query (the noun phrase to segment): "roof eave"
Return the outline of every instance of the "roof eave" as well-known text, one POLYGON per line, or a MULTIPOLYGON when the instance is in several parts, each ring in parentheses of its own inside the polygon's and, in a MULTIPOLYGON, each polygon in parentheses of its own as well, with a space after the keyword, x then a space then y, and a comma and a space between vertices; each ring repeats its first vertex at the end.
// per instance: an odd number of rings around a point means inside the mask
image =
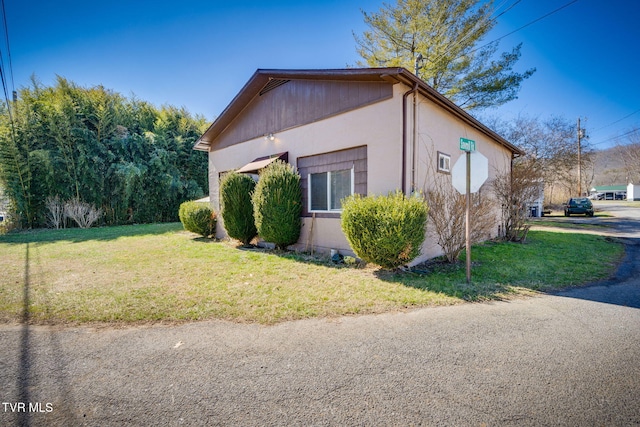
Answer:
POLYGON ((340 80, 356 81, 360 80, 365 81, 380 80, 401 82, 412 87, 417 84, 421 94, 452 114, 505 147, 515 155, 523 155, 524 151, 514 145, 480 122, 454 103, 433 89, 422 80, 406 69, 401 67, 393 68, 360 68, 346 69, 304 70, 258 69, 228 105, 225 109, 196 142, 193 149, 208 152, 215 135, 220 135, 232 121, 249 103, 271 79, 340 80))
POLYGON ((520 156, 525 155, 524 151, 501 136, 476 119, 467 112, 427 84, 422 80, 404 68, 399 68, 398 78, 410 87, 417 83, 419 92, 437 104, 441 107, 464 121, 468 124, 491 138, 509 150, 515 155, 520 156))

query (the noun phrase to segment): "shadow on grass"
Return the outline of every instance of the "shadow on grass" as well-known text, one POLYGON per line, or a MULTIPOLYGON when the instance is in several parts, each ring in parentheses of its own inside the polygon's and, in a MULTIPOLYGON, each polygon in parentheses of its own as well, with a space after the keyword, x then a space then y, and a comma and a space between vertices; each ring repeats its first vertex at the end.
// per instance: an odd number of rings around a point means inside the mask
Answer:
POLYGON ((195 242, 204 244, 208 244, 220 242, 220 240, 213 238, 198 236, 200 237, 194 237, 192 240, 195 242))
POLYGON ((78 425, 78 420, 71 409, 74 405, 71 387, 64 361, 64 352, 56 331, 50 331, 48 345, 44 353, 37 353, 36 337, 39 341, 43 339, 43 333, 34 336, 31 327, 31 321, 32 287, 40 285, 38 278, 39 272, 33 272, 34 263, 37 271, 40 264, 36 248, 32 249, 30 243, 25 243, 24 279, 23 290, 22 311, 20 317, 21 324, 19 357, 16 375, 17 383, 17 396, 9 401, 22 403, 29 406, 29 410, 19 410, 13 413, 16 417, 16 425, 29 427, 34 424, 40 424, 42 418, 35 418, 42 412, 49 412, 44 403, 36 403, 36 411, 31 411, 31 406, 36 402, 42 402, 40 381, 42 381, 36 369, 38 365, 42 366, 46 365, 49 369, 48 375, 55 378, 53 389, 48 390, 49 394, 46 399, 48 405, 55 403, 57 411, 56 420, 61 425, 78 425))
POLYGON ((367 264, 362 261, 358 261, 354 258, 349 256, 344 256, 337 262, 332 261, 330 255, 320 252, 304 252, 292 250, 285 250, 274 248, 259 246, 253 244, 245 245, 238 243, 234 245, 234 249, 244 251, 274 256, 295 262, 334 269, 361 269, 367 264))
POLYGON ((505 300, 509 294, 514 294, 513 287, 496 281, 488 281, 484 279, 474 278, 474 270, 482 268, 482 264, 478 262, 472 262, 472 279, 470 284, 466 282, 466 263, 463 259, 455 263, 435 262, 431 261, 414 267, 406 271, 378 269, 374 274, 377 278, 385 282, 401 284, 410 288, 437 293, 471 302, 505 300))
MULTIPOLYGON (((20 340, 20 351, 19 368, 17 377, 18 381, 18 402, 31 402, 30 394, 31 363, 32 356, 31 351, 30 324, 29 326, 30 316, 29 308, 30 304, 30 283, 31 279, 30 270, 30 246, 27 242, 25 252, 25 271, 23 293, 23 304, 21 316, 21 322, 22 326, 20 340)), ((31 425, 29 415, 25 411, 18 413, 18 425, 25 426, 31 425)))
MULTIPOLYGON (((618 244, 617 239, 578 233, 564 233, 545 231, 531 231, 525 243, 489 241, 473 246, 472 252, 473 256, 471 283, 467 283, 465 256, 463 252, 459 262, 451 264, 438 260, 431 260, 408 270, 387 270, 379 268, 366 267, 379 280, 427 292, 437 293, 466 301, 492 301, 507 300, 517 296, 530 295, 542 292, 553 293, 559 290, 579 287, 593 281, 593 277, 607 273, 620 259, 604 261, 602 254, 613 251, 611 244, 618 244), (587 254, 575 248, 589 248, 587 254), (602 268, 588 269, 599 264, 602 268)), ((293 263, 302 263, 330 269, 361 269, 363 265, 350 265, 343 263, 333 263, 329 255, 305 253, 231 243, 226 242, 230 249, 257 253, 289 260, 293 263)), ((212 241, 204 238, 203 243, 212 241)))
POLYGON ((640 257, 640 239, 622 239, 574 234, 570 235, 547 232, 533 232, 527 243, 487 242, 473 247, 472 279, 471 284, 467 284, 464 257, 456 264, 437 263, 429 262, 418 267, 418 271, 398 272, 379 270, 375 274, 381 280, 423 290, 440 293, 467 301, 489 301, 506 300, 516 295, 543 293, 630 307, 640 308, 640 257), (585 273, 588 267, 585 263, 597 264, 603 253, 611 250, 610 244, 619 244, 622 240, 625 244, 625 257, 621 259, 604 262, 599 273, 585 273), (615 268, 606 279, 594 280, 592 274, 607 274, 606 269, 615 268), (593 253, 587 254, 574 250, 579 247, 589 247, 593 253))
POLYGON ((95 240, 100 241, 106 241, 115 240, 122 237, 153 235, 159 235, 167 233, 173 233, 182 229, 181 223, 155 223, 151 224, 96 227, 87 229, 74 228, 60 229, 41 229, 17 231, 8 233, 4 235, 0 235, 0 243, 13 244, 38 243, 49 243, 65 241, 76 243, 95 240))
MULTIPOLYGON (((258 247, 244 247, 237 245, 235 249, 279 257, 297 263, 302 263, 332 269, 349 269, 360 270, 367 269, 372 271, 373 276, 384 282, 397 284, 423 291, 437 293, 467 301, 504 300, 509 293, 514 293, 511 286, 499 283, 487 282, 486 280, 474 282, 470 284, 466 283, 466 266, 463 256, 461 261, 453 264, 432 260, 408 270, 399 269, 391 270, 372 266, 363 262, 333 262, 329 254, 316 254, 258 247)), ((473 262, 473 268, 482 268, 481 263, 473 262)))
MULTIPOLYGON (((532 231, 526 243, 518 243, 489 241, 472 247, 473 257, 471 283, 466 282, 466 266, 464 252, 459 261, 453 264, 435 260, 421 264, 409 270, 388 270, 380 268, 374 270, 373 275, 381 281, 398 284, 419 290, 437 293, 467 301, 494 301, 507 300, 519 295, 530 295, 542 292, 552 294, 595 285, 585 270, 584 263, 597 263, 601 257, 599 253, 610 250, 608 244, 617 244, 619 240, 608 237, 538 231, 532 231), (588 254, 581 254, 576 247, 589 247, 592 251, 588 254)), ((259 253, 270 256, 276 256, 299 263, 303 263, 333 269, 359 269, 363 265, 349 265, 342 263, 333 263, 328 255, 304 253, 237 244, 234 249, 259 253)), ((614 284, 633 274, 640 275, 640 241, 633 246, 627 245, 627 256, 617 267, 616 277, 607 283, 614 284), (630 255, 629 248, 635 248, 630 255)), ((585 299, 591 299, 616 304, 632 306, 640 305, 640 287, 633 295, 621 299, 610 293, 592 294, 583 293, 585 299)))

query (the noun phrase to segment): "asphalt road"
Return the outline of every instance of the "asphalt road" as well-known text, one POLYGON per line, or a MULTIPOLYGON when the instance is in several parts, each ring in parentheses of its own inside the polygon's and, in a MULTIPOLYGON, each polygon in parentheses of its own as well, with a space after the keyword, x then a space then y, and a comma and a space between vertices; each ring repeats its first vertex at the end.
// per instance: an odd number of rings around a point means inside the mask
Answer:
POLYGON ((547 426, 640 425, 640 254, 636 239, 640 232, 640 223, 629 217, 633 227, 615 234, 628 237, 628 259, 616 280, 560 293, 511 301, 425 309, 380 315, 289 322, 270 327, 214 321, 182 325, 113 329, 26 327, 22 325, 0 326, 0 425, 121 426, 237 425, 248 426, 281 425, 378 425, 403 426, 408 425, 547 426))

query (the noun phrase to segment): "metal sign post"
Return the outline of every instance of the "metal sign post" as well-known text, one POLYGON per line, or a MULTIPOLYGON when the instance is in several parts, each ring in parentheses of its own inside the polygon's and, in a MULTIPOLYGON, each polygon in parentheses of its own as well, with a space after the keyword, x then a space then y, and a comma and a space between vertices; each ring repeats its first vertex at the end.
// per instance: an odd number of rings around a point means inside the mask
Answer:
POLYGON ((465 224, 466 253, 466 279, 468 284, 472 283, 471 282, 471 250, 470 227, 470 214, 471 182, 471 150, 466 151, 466 201, 465 224))
POLYGON ((452 185, 460 194, 465 195, 466 202, 465 211, 465 229, 466 251, 467 277, 467 282, 471 284, 471 214, 470 210, 471 206, 471 194, 478 191, 488 177, 488 159, 476 150, 476 141, 465 138, 460 138, 460 150, 466 152, 466 155, 459 158, 454 165, 451 171, 452 185))
POLYGON ((471 230, 470 217, 471 183, 471 152, 475 150, 475 141, 473 140, 461 137, 460 140, 460 150, 466 151, 466 196, 465 219, 465 230, 466 252, 466 280, 469 285, 471 282, 471 238, 470 234, 471 230))

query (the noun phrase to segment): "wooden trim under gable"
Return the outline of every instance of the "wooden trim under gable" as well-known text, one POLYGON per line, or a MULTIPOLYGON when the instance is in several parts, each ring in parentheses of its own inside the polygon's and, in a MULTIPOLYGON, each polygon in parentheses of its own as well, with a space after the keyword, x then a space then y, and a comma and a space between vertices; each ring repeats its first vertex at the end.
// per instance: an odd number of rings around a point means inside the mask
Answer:
POLYGON ((270 133, 276 134, 284 130, 313 123, 342 113, 391 98, 393 94, 392 85, 385 82, 362 82, 290 80, 272 80, 268 84, 275 82, 272 87, 266 86, 226 128, 214 141, 215 149, 221 149, 242 142, 257 138, 270 133))

